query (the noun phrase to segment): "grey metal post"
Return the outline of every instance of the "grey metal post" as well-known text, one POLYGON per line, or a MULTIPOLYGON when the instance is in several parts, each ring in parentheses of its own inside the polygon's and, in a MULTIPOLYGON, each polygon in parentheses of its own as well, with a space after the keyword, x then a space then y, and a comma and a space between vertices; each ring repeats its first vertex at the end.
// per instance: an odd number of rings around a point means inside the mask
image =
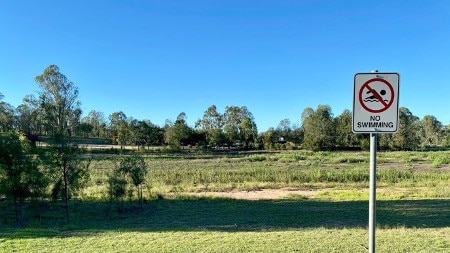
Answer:
POLYGON ((377 133, 371 133, 370 136, 370 174, 369 197, 369 253, 375 253, 375 240, 376 218, 376 163, 377 141, 377 133))
MULTIPOLYGON (((369 253, 375 253, 375 241, 376 219, 376 164, 377 142, 377 133, 370 133, 370 170, 369 181, 370 179, 369 188, 369 253)), ((377 73, 379 70, 372 70, 371 73, 377 73)))

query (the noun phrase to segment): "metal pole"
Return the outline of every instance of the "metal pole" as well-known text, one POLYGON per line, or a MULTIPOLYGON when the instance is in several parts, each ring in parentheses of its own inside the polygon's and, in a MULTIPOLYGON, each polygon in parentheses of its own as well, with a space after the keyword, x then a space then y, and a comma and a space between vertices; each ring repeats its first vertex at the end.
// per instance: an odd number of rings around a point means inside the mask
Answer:
POLYGON ((369 197, 369 253, 375 253, 375 238, 376 216, 376 163, 377 141, 377 133, 371 133, 370 136, 370 174, 369 197))
MULTIPOLYGON (((375 253, 375 241, 376 219, 376 164, 377 142, 377 133, 370 133, 370 170, 369 181, 370 179, 369 188, 369 253, 375 253)), ((378 73, 378 70, 372 70, 371 73, 378 73)))

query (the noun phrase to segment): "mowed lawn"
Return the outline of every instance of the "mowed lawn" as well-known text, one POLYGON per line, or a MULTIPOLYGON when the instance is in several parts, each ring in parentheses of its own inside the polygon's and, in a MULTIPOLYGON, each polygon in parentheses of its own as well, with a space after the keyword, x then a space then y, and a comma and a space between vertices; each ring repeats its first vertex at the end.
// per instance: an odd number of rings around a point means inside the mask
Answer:
MULTIPOLYGON (((0 252, 367 252, 367 228, 368 202, 361 201, 272 200, 246 200, 197 198, 152 200, 146 203, 143 211, 111 212, 106 202, 80 202, 73 205, 72 225, 64 225, 62 217, 58 217, 56 213, 47 213, 39 227, 18 229, 12 228, 3 228, 0 233, 0 252)), ((378 202, 378 223, 376 247, 379 252, 448 252, 450 248, 450 199, 434 200, 391 200, 378 202)))
MULTIPOLYGON (((366 153, 306 153, 292 152, 290 153, 228 157, 189 158, 177 157, 160 159, 153 156, 148 158, 154 172, 146 191, 146 199, 142 210, 138 209, 135 199, 112 203, 101 193, 106 180, 104 171, 111 165, 105 159, 97 162, 88 194, 71 201, 71 222, 66 224, 61 203, 48 201, 33 206, 28 203, 24 206, 25 226, 14 227, 14 207, 7 201, 0 201, 0 252, 226 252, 368 252, 368 209, 366 173, 366 153), (303 189, 318 192, 314 197, 293 194, 281 199, 258 199, 254 200, 211 197, 200 193, 223 190, 257 191, 265 187, 289 188, 285 190, 303 189)), ((433 153, 395 153, 381 154, 379 192, 377 211, 376 252, 450 252, 450 185, 448 164, 431 166, 437 154, 433 153)))

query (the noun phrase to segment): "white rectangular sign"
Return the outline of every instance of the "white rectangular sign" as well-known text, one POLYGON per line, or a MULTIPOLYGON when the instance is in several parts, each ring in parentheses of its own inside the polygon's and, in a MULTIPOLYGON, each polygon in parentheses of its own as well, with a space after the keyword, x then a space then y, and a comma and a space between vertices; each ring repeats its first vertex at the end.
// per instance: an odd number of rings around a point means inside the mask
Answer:
POLYGON ((354 77, 354 93, 352 127, 352 131, 356 133, 395 133, 398 129, 398 113, 399 91, 399 73, 357 73, 354 77))

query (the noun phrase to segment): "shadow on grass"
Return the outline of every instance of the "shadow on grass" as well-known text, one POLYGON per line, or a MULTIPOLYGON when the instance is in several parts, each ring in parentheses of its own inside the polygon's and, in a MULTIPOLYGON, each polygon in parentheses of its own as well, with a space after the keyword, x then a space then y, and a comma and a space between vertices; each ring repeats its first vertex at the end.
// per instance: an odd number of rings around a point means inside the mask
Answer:
MULTIPOLYGON (((39 218, 28 215, 26 229, 14 229, 12 222, 5 222, 5 208, 0 213, 4 219, 0 226, 0 237, 37 237, 72 236, 85 233, 113 231, 201 231, 209 230, 214 231, 267 231, 322 227, 331 228, 366 227, 368 222, 368 201, 346 201, 336 202, 305 200, 265 200, 257 201, 226 199, 192 198, 194 199, 169 199, 155 200, 145 203, 143 211, 138 211, 133 208, 128 208, 123 212, 117 212, 117 205, 106 202, 73 202, 71 224, 64 225, 63 210, 54 207, 44 211, 39 218), (68 232, 72 231, 77 233, 60 233, 63 231, 68 232)), ((438 228, 450 226, 450 199, 438 200, 411 200, 377 201, 377 227, 417 227, 438 228)))

